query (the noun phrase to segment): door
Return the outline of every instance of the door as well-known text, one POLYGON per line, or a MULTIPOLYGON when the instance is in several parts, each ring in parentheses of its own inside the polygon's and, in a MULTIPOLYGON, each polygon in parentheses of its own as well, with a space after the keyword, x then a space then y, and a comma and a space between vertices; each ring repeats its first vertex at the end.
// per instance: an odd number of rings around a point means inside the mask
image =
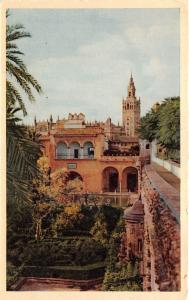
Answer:
POLYGON ((74 158, 78 158, 79 156, 79 150, 78 149, 74 149, 74 158))

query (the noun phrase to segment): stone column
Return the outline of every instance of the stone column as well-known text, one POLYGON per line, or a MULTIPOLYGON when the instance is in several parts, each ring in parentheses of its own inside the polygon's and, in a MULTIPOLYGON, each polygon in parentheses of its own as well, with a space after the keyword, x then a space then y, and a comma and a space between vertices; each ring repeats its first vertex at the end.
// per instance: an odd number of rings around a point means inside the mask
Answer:
POLYGON ((122 194, 121 196, 122 190, 122 175, 120 171, 119 174, 119 185, 120 199, 120 208, 122 204, 122 194))
POLYGON ((82 160, 84 157, 84 150, 82 146, 80 149, 79 156, 82 160))
POLYGON ((68 152, 67 157, 69 160, 71 156, 71 150, 69 146, 68 148, 68 151, 67 154, 68 152))

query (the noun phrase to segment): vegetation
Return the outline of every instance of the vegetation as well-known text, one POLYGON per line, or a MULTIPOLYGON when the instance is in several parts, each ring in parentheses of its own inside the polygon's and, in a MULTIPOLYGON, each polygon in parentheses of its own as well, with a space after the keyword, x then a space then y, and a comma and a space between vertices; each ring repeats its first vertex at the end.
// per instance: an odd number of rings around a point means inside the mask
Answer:
POLYGON ((121 239, 121 233, 123 232, 124 228, 123 220, 121 218, 112 234, 110 239, 108 248, 109 248, 106 260, 106 265, 107 265, 103 283, 102 290, 106 291, 110 290, 111 291, 138 291, 142 290, 142 280, 140 276, 139 267, 139 261, 137 260, 130 262, 124 264, 119 262, 119 254, 121 239))
MULTIPOLYGON (((21 264, 15 268, 18 252, 23 250, 27 242, 27 237, 21 238, 19 228, 27 228, 30 232, 31 222, 31 210, 32 194, 30 188, 32 179, 37 175, 38 171, 36 162, 41 154, 40 149, 40 145, 33 140, 29 135, 26 127, 20 124, 21 119, 17 116, 20 111, 25 115, 27 114, 23 98, 27 96, 30 101, 34 101, 33 90, 40 94, 42 91, 41 87, 37 81, 29 72, 26 66, 21 58, 24 54, 19 49, 16 42, 23 38, 30 37, 29 33, 25 31, 23 26, 19 24, 13 25, 11 26, 7 23, 6 32, 6 73, 7 77, 6 88, 6 108, 7 130, 7 215, 7 228, 8 242, 7 259, 8 263, 7 272, 7 282, 8 286, 14 282, 18 276, 22 264, 21 264), (11 255, 14 256, 15 260, 9 261, 11 255)), ((7 12, 7 19, 9 15, 7 12)))
POLYGON ((115 227, 121 213, 121 209, 111 208, 109 206, 95 207, 91 207, 84 205, 77 205, 64 206, 60 203, 52 202, 47 203, 51 203, 51 209, 47 211, 41 223, 41 228, 42 234, 40 239, 35 239, 36 226, 35 221, 30 214, 31 210, 30 204, 24 203, 22 208, 19 213, 14 214, 13 223, 9 228, 8 237, 8 261, 12 264, 14 268, 21 268, 21 276, 27 276, 60 277, 76 279, 88 279, 103 276, 105 269, 108 244, 112 231, 115 227), (96 226, 101 218, 104 222, 107 229, 106 244, 101 240, 100 233, 103 234, 103 228, 96 226), (111 219, 104 217, 109 215, 111 209, 113 223, 111 219), (99 228, 95 232, 93 239, 92 228, 99 228), (58 224, 62 226, 54 226, 54 223, 58 224), (82 215, 81 219, 78 215, 82 215))
POLYGON ((171 97, 173 98, 168 98, 164 100, 162 104, 156 109, 150 109, 152 110, 145 115, 141 120, 141 126, 139 130, 140 136, 143 139, 145 139, 151 142, 152 140, 157 139, 162 146, 166 148, 168 158, 179 159, 180 143, 180 97, 171 97))
MULTIPOLYGON (((26 200, 31 199, 29 191, 29 181, 37 174, 36 162, 40 154, 40 148, 38 144, 31 140, 25 127, 20 125, 19 121, 22 121, 17 116, 18 112, 22 111, 25 116, 27 114, 23 98, 26 95, 30 101, 34 101, 35 99, 33 92, 41 93, 42 91, 41 87, 37 81, 29 72, 22 58, 24 53, 20 51, 16 43, 20 39, 29 37, 32 35, 25 31, 23 25, 20 24, 12 25, 7 24, 6 29, 6 76, 7 74, 6 90, 7 126, 7 169, 8 199, 15 198, 26 200)), ((7 20, 10 14, 7 11, 7 20)))

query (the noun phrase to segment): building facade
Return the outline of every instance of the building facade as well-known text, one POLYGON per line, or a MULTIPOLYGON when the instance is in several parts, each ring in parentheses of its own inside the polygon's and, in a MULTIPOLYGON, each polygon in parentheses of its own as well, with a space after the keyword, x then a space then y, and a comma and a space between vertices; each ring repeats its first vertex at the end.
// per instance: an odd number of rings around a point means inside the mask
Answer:
POLYGON ((104 122, 87 122, 84 114, 69 114, 68 118, 60 119, 54 122, 52 116, 46 121, 38 122, 35 118, 34 127, 36 133, 40 134, 40 142, 42 143, 44 155, 48 157, 52 171, 58 168, 66 168, 73 178, 78 177, 83 180, 85 190, 89 192, 136 192, 138 191, 138 171, 137 167, 139 159, 139 140, 136 131, 139 125, 140 117, 140 100, 137 100, 135 94, 136 91, 132 75, 131 75, 128 88, 128 94, 126 100, 123 100, 122 112, 123 120, 122 126, 113 124, 110 117, 104 122))

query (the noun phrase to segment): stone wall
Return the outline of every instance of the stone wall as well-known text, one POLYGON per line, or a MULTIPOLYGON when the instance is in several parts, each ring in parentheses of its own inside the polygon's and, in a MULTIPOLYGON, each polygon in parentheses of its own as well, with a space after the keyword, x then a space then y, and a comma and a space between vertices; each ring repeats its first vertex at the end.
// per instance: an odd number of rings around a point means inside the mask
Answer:
POLYGON ((145 214, 144 219, 144 243, 143 266, 144 277, 143 284, 143 288, 145 291, 149 290, 156 291, 154 290, 167 291, 176 291, 180 289, 180 229, 176 219, 172 214, 171 211, 166 205, 164 201, 153 187, 144 169, 143 173, 142 184, 142 202, 143 200, 145 214))

